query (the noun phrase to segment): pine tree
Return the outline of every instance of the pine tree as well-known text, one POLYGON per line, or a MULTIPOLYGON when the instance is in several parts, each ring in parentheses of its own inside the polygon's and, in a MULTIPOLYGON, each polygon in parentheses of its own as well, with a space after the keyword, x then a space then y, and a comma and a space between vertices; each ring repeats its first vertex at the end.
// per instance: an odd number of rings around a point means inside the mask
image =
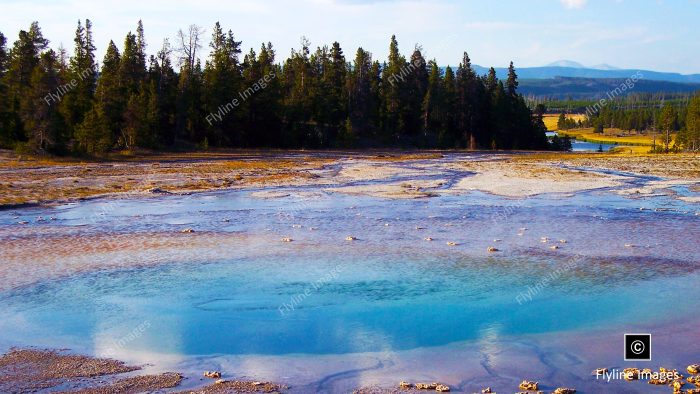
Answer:
POLYGON ((124 100, 124 91, 120 83, 120 54, 114 42, 110 40, 103 62, 95 94, 95 101, 92 107, 76 130, 76 139, 78 143, 78 150, 92 154, 105 152, 111 148, 121 133, 123 121, 123 114, 126 104, 124 100))
POLYGON ((10 53, 9 66, 6 77, 8 90, 7 97, 9 118, 8 122, 9 126, 7 134, 12 141, 27 141, 27 137, 33 131, 26 129, 23 123, 25 119, 31 118, 32 109, 22 108, 21 103, 29 94, 31 87, 31 78, 35 69, 39 65, 41 53, 48 47, 49 40, 44 39, 37 22, 32 22, 29 31, 19 31, 19 38, 15 43, 10 53))
POLYGON ((517 97, 517 89, 519 84, 517 80, 517 75, 512 61, 511 60, 508 70, 508 75, 506 83, 507 93, 512 97, 517 97))
POLYGON ((399 142, 404 131, 404 120, 402 117, 406 90, 405 79, 408 74, 408 69, 405 58, 400 54, 397 41, 395 35, 392 35, 390 43, 388 61, 382 71, 382 82, 384 97, 384 117, 383 121, 384 143, 395 144, 399 142))
POLYGON ((674 107, 670 104, 666 103, 662 109, 660 117, 660 123, 662 130, 664 133, 664 147, 666 153, 670 152, 669 151, 669 147, 671 140, 671 131, 675 129, 675 124, 677 119, 677 115, 674 107))
POLYGON ((433 147, 437 145, 438 136, 443 127, 445 120, 444 84, 441 71, 435 60, 431 60, 429 63, 430 72, 428 80, 428 87, 423 99, 422 110, 423 132, 425 140, 425 146, 433 147))
POLYGON ((151 57, 148 75, 149 85, 151 91, 151 95, 149 111, 154 121, 156 144, 158 146, 172 146, 175 141, 176 112, 177 108, 178 78, 172 66, 170 57, 172 52, 169 41, 165 39, 161 48, 158 52, 156 57, 151 57))
POLYGON ((445 119, 438 138, 438 145, 442 148, 454 148, 458 147, 459 140, 457 122, 457 92, 455 75, 451 67, 447 66, 445 70, 445 74, 443 82, 444 101, 445 111, 445 119))
POLYGON ((700 95, 695 95, 690 101, 686 110, 686 117, 685 122, 686 126, 683 131, 679 134, 677 139, 679 140, 681 146, 687 150, 696 151, 700 150, 700 95))
POLYGON ((0 31, 0 147, 10 147, 12 142, 12 137, 10 132, 11 128, 11 112, 7 83, 6 79, 8 64, 8 54, 6 46, 7 42, 6 38, 0 31))
POLYGON ((40 55, 40 62, 34 69, 30 78, 30 87, 21 101, 21 115, 29 145, 33 150, 42 152, 59 153, 65 149, 65 124, 57 105, 51 105, 45 101, 46 92, 56 92, 63 83, 58 74, 58 63, 56 55, 52 49, 40 55))
POLYGON ((412 145, 424 145, 426 142, 424 136, 417 138, 423 129, 422 112, 423 103, 428 87, 428 74, 426 61, 422 54, 422 48, 417 44, 411 57, 409 65, 407 69, 408 73, 405 84, 405 98, 402 110, 402 117, 404 126, 403 132, 412 139, 412 145))
POLYGON ((204 82, 204 96, 205 110, 207 114, 208 131, 207 135, 208 141, 217 145, 231 144, 235 142, 239 143, 242 139, 240 135, 236 135, 236 130, 240 132, 242 117, 238 107, 241 103, 237 93, 241 90, 242 72, 239 58, 241 42, 235 41, 232 31, 224 33, 218 21, 214 27, 210 45, 211 51, 205 65, 203 76, 204 82), (221 119, 210 115, 216 113, 221 119))
POLYGON ((91 28, 92 26, 90 20, 86 20, 84 29, 79 20, 74 40, 75 44, 73 55, 70 59, 67 73, 68 79, 75 85, 66 95, 64 104, 66 122, 71 130, 81 123, 86 113, 92 108, 97 80, 97 75, 94 55, 95 47, 93 42, 91 28))

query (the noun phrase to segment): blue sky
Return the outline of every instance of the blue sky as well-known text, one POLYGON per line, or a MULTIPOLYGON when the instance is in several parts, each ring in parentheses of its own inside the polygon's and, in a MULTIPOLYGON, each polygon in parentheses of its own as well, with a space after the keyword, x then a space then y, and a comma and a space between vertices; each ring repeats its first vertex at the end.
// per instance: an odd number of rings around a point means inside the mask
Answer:
POLYGON ((150 53, 156 52, 164 38, 174 39, 177 30, 195 24, 205 27, 207 44, 214 23, 218 20, 225 29, 231 29, 246 51, 252 46, 257 49, 262 41, 272 41, 279 59, 288 55, 292 47, 299 47, 300 37, 307 36, 313 47, 338 40, 350 60, 359 45, 372 52, 375 58, 386 59, 390 35, 396 34, 402 52, 409 54, 416 43, 423 45, 425 54, 442 65, 456 65, 465 49, 474 63, 484 66, 504 66, 513 59, 517 67, 539 66, 563 59, 573 60, 589 66, 604 63, 623 68, 638 68, 700 74, 700 0, 503 0, 499 1, 443 0, 420 1, 392 0, 238 0, 229 1, 129 0, 112 1, 90 0, 0 0, 0 29, 12 43, 20 29, 25 29, 36 19, 54 48, 62 43, 70 52, 77 19, 91 18, 100 61, 110 38, 121 48, 125 34, 136 27, 137 19, 143 19, 150 53))

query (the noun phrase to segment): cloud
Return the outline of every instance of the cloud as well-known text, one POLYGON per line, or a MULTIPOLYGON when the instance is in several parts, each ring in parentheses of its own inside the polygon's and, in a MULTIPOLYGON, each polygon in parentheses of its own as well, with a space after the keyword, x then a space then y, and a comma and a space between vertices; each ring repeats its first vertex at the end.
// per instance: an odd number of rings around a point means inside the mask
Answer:
POLYGON ((560 0, 560 1, 565 8, 570 9, 580 9, 584 7, 587 2, 587 0, 560 0))

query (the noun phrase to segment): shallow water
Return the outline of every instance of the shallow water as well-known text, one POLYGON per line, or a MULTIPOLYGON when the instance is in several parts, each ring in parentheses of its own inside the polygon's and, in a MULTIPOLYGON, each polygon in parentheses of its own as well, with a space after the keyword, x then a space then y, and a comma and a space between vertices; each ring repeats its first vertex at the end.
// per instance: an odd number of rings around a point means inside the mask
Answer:
MULTIPOLYGON (((699 288, 700 225, 696 206, 667 196, 631 199, 603 190, 566 195, 545 195, 524 199, 508 199, 476 192, 412 200, 393 200, 332 194, 316 187, 279 188, 287 197, 264 199, 251 196, 257 190, 216 192, 142 199, 94 200, 54 207, 0 212, 1 235, 8 251, 56 238, 65 255, 35 256, 36 261, 50 257, 65 265, 79 258, 105 258, 88 244, 95 234, 137 239, 136 245, 115 247, 142 263, 82 269, 71 274, 37 273, 39 280, 0 292, 0 346, 33 345, 71 348, 80 351, 178 367, 191 366, 194 360, 236 366, 233 372, 265 379, 302 381, 318 390, 334 391, 366 383, 374 384, 416 372, 432 348, 478 358, 477 366, 460 368, 457 360, 424 376, 474 391, 477 384, 497 386, 499 365, 494 348, 503 341, 516 348, 541 338, 575 337, 573 349, 555 348, 554 352, 581 358, 588 352, 585 337, 596 331, 619 337, 626 331, 654 328, 660 336, 669 321, 694 321, 699 288), (190 242, 152 252, 143 240, 165 239, 185 228, 195 229, 190 242), (276 357, 273 363, 307 366, 303 371, 290 366, 281 371, 260 366, 261 358, 276 357), (202 238, 221 239, 208 255, 198 245, 202 238), (326 379, 339 373, 347 383, 331 386, 326 379), (367 371, 341 375, 345 368, 362 370, 368 362, 367 371), (227 236, 248 238, 228 246, 227 236), (392 362, 373 362, 389 352, 392 362), (498 253, 485 252, 488 245, 500 248, 498 253), (293 243, 280 242, 281 237, 292 237, 293 243)), ((580 377, 587 374, 594 359, 622 361, 622 340, 607 338, 617 349, 601 349, 579 365, 562 368, 580 377)), ((672 340, 669 347, 654 350, 657 358, 673 362, 689 361, 672 340)), ((551 364, 532 371, 564 385, 568 378, 551 364)), ((536 345, 531 356, 540 361, 544 345, 536 345)), ((514 355, 506 357, 513 365, 523 361, 514 355)), ((650 178, 633 178, 630 184, 645 183, 650 178)), ((690 193, 686 187, 676 193, 690 193)))

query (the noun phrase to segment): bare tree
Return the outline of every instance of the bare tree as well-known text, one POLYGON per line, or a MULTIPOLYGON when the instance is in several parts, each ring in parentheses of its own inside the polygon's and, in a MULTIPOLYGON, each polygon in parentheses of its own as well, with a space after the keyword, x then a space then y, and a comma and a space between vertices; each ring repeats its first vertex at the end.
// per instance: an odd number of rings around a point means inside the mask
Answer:
POLYGON ((182 29, 180 29, 177 34, 177 39, 179 46, 177 50, 180 54, 180 66, 185 65, 189 70, 193 69, 197 59, 198 50, 202 48, 201 40, 206 30, 194 24, 189 26, 188 31, 184 33, 182 29))

